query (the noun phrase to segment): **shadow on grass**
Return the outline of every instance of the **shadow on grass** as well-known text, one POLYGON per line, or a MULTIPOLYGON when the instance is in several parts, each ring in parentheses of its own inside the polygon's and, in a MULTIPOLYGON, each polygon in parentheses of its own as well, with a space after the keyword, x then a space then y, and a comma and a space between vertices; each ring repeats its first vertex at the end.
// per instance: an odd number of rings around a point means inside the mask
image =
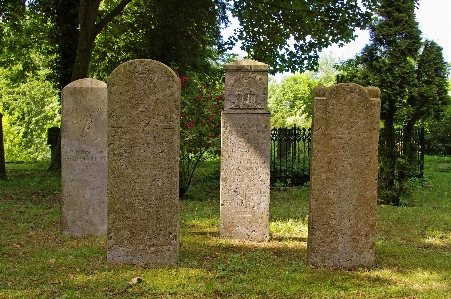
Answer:
MULTIPOLYGON (((48 203, 48 199, 38 195, 58 196, 58 188, 53 187, 37 188, 44 182, 21 173, 20 178, 28 180, 21 194, 20 180, 13 178, 7 190, 0 186, 0 194, 14 194, 14 200, 0 200, 0 298, 221 298, 444 298, 451 293, 451 255, 449 250, 451 225, 448 211, 439 209, 378 207, 378 239, 376 243, 376 266, 370 269, 359 269, 351 271, 306 266, 307 249, 305 227, 299 228, 300 224, 305 226, 308 209, 308 194, 304 188, 271 193, 271 222, 283 224, 268 242, 256 243, 219 239, 219 200, 217 196, 209 200, 181 201, 180 258, 178 264, 166 266, 147 264, 130 265, 117 263, 113 264, 106 263, 106 236, 78 238, 64 237, 59 234, 59 206, 48 203), (142 277, 142 282, 133 282, 136 277, 142 277)), ((47 177, 44 184, 52 184, 52 177, 47 177)))
MULTIPOLYGON (((422 251, 408 244, 379 241, 376 246, 376 266, 371 269, 359 269, 352 271, 310 267, 306 265, 306 238, 276 238, 260 244, 236 240, 223 240, 218 238, 218 226, 214 224, 207 225, 181 224, 180 260, 176 265, 162 266, 147 264, 131 265, 106 263, 106 237, 88 237, 80 238, 59 236, 57 221, 39 232, 24 231, 16 244, 5 244, 3 239, 2 245, 9 246, 9 250, 1 252, 0 273, 3 278, 0 284, 0 298, 60 298, 226 298, 356 298, 365 296, 372 298, 395 298, 413 296, 424 298, 440 298, 435 295, 451 292, 451 287, 444 283, 449 282, 450 266, 450 256, 442 252, 422 251), (142 282, 134 284, 132 280, 137 277, 143 277, 142 282), (430 263, 431 258, 437 262, 430 263)), ((215 219, 206 219, 205 223, 215 223, 215 219)))

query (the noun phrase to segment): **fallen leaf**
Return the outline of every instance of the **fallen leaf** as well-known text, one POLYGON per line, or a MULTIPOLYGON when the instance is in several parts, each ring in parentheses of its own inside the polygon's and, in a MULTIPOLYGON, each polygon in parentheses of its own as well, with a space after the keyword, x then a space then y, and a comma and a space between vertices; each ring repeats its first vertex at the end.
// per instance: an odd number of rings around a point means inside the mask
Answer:
POLYGON ((71 280, 72 279, 74 278, 74 275, 69 273, 68 276, 71 280))

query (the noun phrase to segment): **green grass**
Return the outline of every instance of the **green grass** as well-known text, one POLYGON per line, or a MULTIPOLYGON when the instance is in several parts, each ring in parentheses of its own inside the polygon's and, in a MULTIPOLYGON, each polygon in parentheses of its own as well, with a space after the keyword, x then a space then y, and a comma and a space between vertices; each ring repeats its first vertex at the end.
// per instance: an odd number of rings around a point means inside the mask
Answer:
POLYGON ((181 201, 180 234, 180 259, 177 264, 169 266, 113 264, 106 263, 106 237, 86 237, 82 238, 64 237, 59 232, 60 181, 58 177, 45 171, 46 164, 7 164, 8 179, 0 182, 0 298, 270 298, 451 298, 451 158, 427 157, 424 182, 412 183, 413 194, 404 200, 409 204, 403 207, 378 206, 376 253, 376 263, 373 268, 348 271, 306 266, 307 226, 309 187, 271 190, 271 239, 263 244, 219 239, 219 163, 215 161, 202 164, 186 199, 181 201))

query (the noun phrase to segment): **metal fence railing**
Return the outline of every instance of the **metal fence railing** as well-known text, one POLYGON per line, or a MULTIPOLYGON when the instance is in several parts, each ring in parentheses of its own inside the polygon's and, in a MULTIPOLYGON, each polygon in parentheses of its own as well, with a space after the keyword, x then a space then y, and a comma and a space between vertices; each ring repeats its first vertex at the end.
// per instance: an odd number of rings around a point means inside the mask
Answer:
MULTIPOLYGON (((311 134, 311 129, 301 128, 295 126, 292 128, 275 128, 271 130, 271 152, 270 179, 272 187, 279 183, 288 186, 298 186, 310 181, 310 156, 311 134)), ((424 126, 414 128, 414 135, 412 141, 416 147, 417 163, 416 172, 411 175, 422 178, 424 171, 424 126)), ((396 130, 397 140, 398 153, 402 156, 405 142, 403 138, 405 128, 400 128, 396 130)))
POLYGON ((310 152, 311 130, 294 126, 293 128, 277 128, 271 130, 271 185, 274 185, 278 183, 289 186, 294 186, 301 185, 310 180, 310 172, 309 168, 310 152))
MULTIPOLYGON (((424 163, 425 141, 424 135, 425 136, 424 126, 414 128, 413 136, 411 141, 416 149, 416 156, 417 164, 415 172, 410 175, 414 177, 423 178, 424 174, 424 163)), ((398 151, 400 155, 404 155, 405 143, 404 137, 405 133, 406 125, 401 128, 396 128, 396 138, 398 151)))

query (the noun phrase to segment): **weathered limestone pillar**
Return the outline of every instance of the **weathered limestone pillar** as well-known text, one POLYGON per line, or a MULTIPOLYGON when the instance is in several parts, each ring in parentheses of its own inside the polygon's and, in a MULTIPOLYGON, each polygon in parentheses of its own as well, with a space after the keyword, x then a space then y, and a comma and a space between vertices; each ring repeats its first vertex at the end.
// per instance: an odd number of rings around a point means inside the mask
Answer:
POLYGON ((166 264, 175 262, 178 257, 179 235, 179 179, 180 101, 181 87, 180 80, 170 68, 163 64, 153 60, 141 59, 126 62, 117 67, 111 74, 108 80, 108 225, 107 260, 111 262, 147 263, 166 264))
POLYGON ((313 115, 310 184, 311 192, 309 218, 307 263, 313 265, 325 265, 335 267, 351 268, 373 265, 376 227, 377 186, 378 170, 378 147, 380 108, 380 90, 375 87, 365 88, 357 84, 349 83, 336 85, 330 88, 318 87, 313 90, 313 115))
POLYGON ((245 239, 251 241, 265 241, 269 236, 270 169, 270 115, 267 109, 268 68, 266 64, 251 60, 242 60, 224 65, 226 90, 225 106, 222 115, 220 201, 220 237, 225 238, 245 239))
POLYGON ((107 229, 107 195, 106 191, 107 167, 106 154, 107 146, 106 142, 107 124, 106 114, 107 100, 107 84, 98 80, 86 78, 74 81, 63 88, 62 93, 61 155, 62 200, 61 207, 61 234, 75 236, 105 234, 107 229))

